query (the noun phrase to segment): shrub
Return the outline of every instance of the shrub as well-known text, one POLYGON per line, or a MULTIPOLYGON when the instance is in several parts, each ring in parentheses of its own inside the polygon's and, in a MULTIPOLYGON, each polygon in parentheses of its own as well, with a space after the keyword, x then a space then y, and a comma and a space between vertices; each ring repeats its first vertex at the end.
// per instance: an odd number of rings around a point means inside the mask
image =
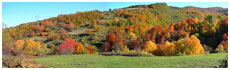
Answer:
POLYGON ((182 53, 183 55, 183 53, 187 55, 203 54, 204 54, 204 49, 200 43, 200 40, 194 35, 190 36, 189 38, 181 39, 176 42, 176 54, 182 53))
POLYGON ((24 65, 22 65, 26 62, 25 61, 23 58, 16 56, 10 56, 7 55, 2 57, 3 58, 2 61, 3 65, 9 67, 9 68, 13 68, 24 67, 24 65))
POLYGON ((23 40, 17 40, 14 45, 15 49, 20 50, 22 50, 24 47, 25 41, 23 40))
POLYGON ((38 53, 41 49, 41 47, 40 42, 36 42, 32 40, 26 40, 24 51, 25 53, 33 55, 38 55, 38 53))
POLYGON ((68 37, 67 31, 64 29, 62 28, 58 31, 60 35, 63 39, 68 37))
POLYGON ((37 26, 34 26, 34 30, 37 31, 42 32, 45 28, 43 25, 39 26, 41 25, 37 26))
POLYGON ((81 52, 85 49, 82 43, 77 43, 75 51, 76 54, 81 54, 81 52))
POLYGON ((27 36, 30 37, 35 36, 35 31, 27 31, 27 36))
POLYGON ((50 53, 48 54, 57 54, 59 50, 58 46, 55 46, 55 44, 49 44, 48 43, 47 48, 50 48, 50 53))
POLYGON ((46 35, 45 32, 41 32, 41 36, 45 36, 46 35))
POLYGON ((80 54, 89 54, 89 51, 87 49, 83 49, 85 50, 80 51, 80 54))
POLYGON ((91 46, 92 49, 94 54, 98 54, 98 50, 96 46, 91 46))
POLYGON ((71 38, 65 38, 62 44, 60 44, 59 51, 61 54, 72 54, 74 51, 75 47, 77 44, 75 40, 71 38))
POLYGON ((22 51, 16 50, 15 49, 13 46, 7 45, 8 46, 4 46, 2 49, 2 51, 3 55, 7 55, 16 56, 20 56, 21 52, 22 51))
POLYGON ((175 54, 175 44, 167 41, 166 40, 165 44, 161 45, 158 49, 160 53, 161 56, 174 56, 175 54))
POLYGON ((49 49, 48 49, 46 44, 42 44, 44 45, 41 45, 41 49, 42 50, 38 51, 38 55, 47 55, 45 54, 49 53, 49 49))
POLYGON ((145 41, 144 50, 148 52, 152 52, 157 49, 157 45, 155 43, 151 41, 147 41, 146 43, 145 41))
POLYGON ((228 40, 224 41, 222 41, 221 44, 219 44, 215 51, 216 52, 222 53, 227 52, 228 52, 228 40))
POLYGON ((121 51, 129 52, 129 47, 128 49, 127 45, 123 45, 122 47, 121 45, 121 51))
POLYGON ((75 26, 72 22, 68 24, 64 24, 64 28, 69 31, 72 31, 75 27, 75 26))
POLYGON ((86 49, 87 49, 89 54, 93 54, 94 53, 92 48, 90 47, 86 47, 86 49))
POLYGON ((48 39, 53 40, 60 39, 60 35, 55 33, 53 34, 54 33, 49 33, 48 35, 48 39))
POLYGON ((132 32, 127 33, 130 35, 128 35, 131 40, 133 40, 137 38, 135 34, 132 32))
POLYGON ((87 29, 89 28, 85 29, 86 33, 88 34, 92 34, 92 32, 93 34, 92 29, 87 29))

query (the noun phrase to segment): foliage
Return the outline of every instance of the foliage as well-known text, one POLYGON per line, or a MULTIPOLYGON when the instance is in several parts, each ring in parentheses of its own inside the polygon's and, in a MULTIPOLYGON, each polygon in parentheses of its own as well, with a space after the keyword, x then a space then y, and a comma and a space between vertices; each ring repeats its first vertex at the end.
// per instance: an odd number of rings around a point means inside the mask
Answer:
POLYGON ((56 45, 52 43, 50 44, 49 45, 48 43, 47 48, 50 49, 49 53, 47 54, 58 54, 59 48, 58 46, 54 46, 56 45))
POLYGON ((75 53, 78 54, 83 54, 81 53, 84 49, 85 51, 85 48, 82 43, 77 43, 76 46, 75 53))
POLYGON ((188 38, 178 40, 175 44, 176 46, 176 54, 183 53, 187 55, 203 54, 204 54, 204 49, 200 43, 200 40, 194 35, 193 35, 188 38))
POLYGON ((94 54, 98 54, 98 50, 96 46, 91 46, 92 49, 94 54))
POLYGON ((46 44, 42 44, 41 47, 41 49, 38 53, 38 55, 44 55, 48 54, 50 50, 48 49, 46 44))
POLYGON ((68 37, 67 31, 63 28, 62 28, 58 31, 62 39, 63 38, 64 39, 68 37))
POLYGON ((71 22, 68 24, 64 24, 64 28, 69 31, 72 31, 75 27, 75 25, 71 22))
POLYGON ((49 33, 47 38, 51 40, 53 40, 60 39, 60 35, 56 33, 49 33))
POLYGON ((157 45, 153 42, 151 41, 147 41, 146 43, 145 41, 145 45, 144 50, 148 52, 152 52, 156 50, 157 49, 157 45))
POLYGON ((217 48, 216 47, 215 52, 224 53, 224 52, 228 52, 228 40, 224 41, 222 41, 221 44, 219 44, 217 48))
POLYGON ((22 50, 24 48, 25 42, 24 40, 17 40, 14 45, 15 49, 22 50))
POLYGON ((167 56, 174 56, 175 54, 176 48, 174 47, 176 47, 174 43, 172 42, 166 41, 165 44, 159 46, 158 51, 161 53, 156 55, 167 56))
POLYGON ((41 36, 45 36, 46 35, 45 32, 41 32, 41 36))
POLYGON ((34 55, 38 55, 38 52, 41 51, 41 47, 40 42, 36 42, 32 40, 27 40, 26 39, 25 44, 24 52, 28 54, 34 55))
POLYGON ((77 43, 74 39, 70 38, 65 38, 62 44, 60 44, 59 51, 59 53, 64 54, 72 54, 74 52, 75 48, 75 47, 77 44, 77 43))

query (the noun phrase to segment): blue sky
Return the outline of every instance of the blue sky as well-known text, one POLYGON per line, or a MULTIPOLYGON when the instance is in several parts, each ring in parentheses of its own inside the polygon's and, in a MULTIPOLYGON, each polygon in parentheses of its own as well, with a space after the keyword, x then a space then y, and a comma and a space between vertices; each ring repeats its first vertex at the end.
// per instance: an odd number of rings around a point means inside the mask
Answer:
MULTIPOLYGON (((57 14, 72 14, 77 12, 78 11, 89 11, 93 10, 108 11, 108 9, 120 8, 125 7, 132 5, 146 4, 157 3, 155 2, 3 2, 2 5, 2 22, 8 25, 8 27, 16 26, 23 23, 31 22, 39 20, 48 19, 46 18, 55 17, 59 15, 57 14)), ((221 7, 226 8, 228 7, 228 3, 226 2, 165 2, 170 6, 183 7, 188 6, 192 6, 205 8, 210 7, 221 7)))

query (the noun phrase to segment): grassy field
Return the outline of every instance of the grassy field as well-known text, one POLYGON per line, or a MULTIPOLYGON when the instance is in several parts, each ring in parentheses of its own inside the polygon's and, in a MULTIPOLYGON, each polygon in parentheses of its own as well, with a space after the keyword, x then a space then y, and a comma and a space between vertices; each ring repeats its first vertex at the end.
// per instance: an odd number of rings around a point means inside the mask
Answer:
POLYGON ((217 53, 215 54, 196 55, 190 56, 162 56, 144 57, 136 57, 118 56, 112 56, 94 55, 86 55, 88 54, 82 55, 66 55, 50 56, 41 58, 31 59, 32 60, 38 61, 41 64, 52 67, 63 68, 179 68, 206 68, 212 66, 217 66, 215 65, 219 64, 219 60, 223 59, 227 54, 225 53, 217 53))

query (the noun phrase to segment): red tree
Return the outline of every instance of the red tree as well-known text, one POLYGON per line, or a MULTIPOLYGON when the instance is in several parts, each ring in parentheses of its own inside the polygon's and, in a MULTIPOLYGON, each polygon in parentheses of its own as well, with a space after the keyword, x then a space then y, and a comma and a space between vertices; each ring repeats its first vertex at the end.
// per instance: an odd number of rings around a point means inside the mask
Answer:
POLYGON ((45 32, 41 32, 41 36, 45 36, 45 32))
POLYGON ((75 47, 77 44, 77 43, 74 39, 70 38, 65 38, 63 42, 60 46, 59 48, 59 52, 66 54, 70 54, 74 52, 75 48, 75 47))

